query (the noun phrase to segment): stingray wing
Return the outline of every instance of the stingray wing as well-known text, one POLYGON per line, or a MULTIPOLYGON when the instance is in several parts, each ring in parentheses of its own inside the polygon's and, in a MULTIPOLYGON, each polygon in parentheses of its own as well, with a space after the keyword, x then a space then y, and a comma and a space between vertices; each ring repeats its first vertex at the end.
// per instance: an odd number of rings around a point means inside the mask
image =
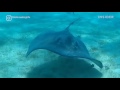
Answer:
POLYGON ((55 35, 57 34, 53 31, 49 32, 46 33, 40 34, 36 37, 34 38, 36 39, 33 39, 29 46, 28 50, 26 54, 26 57, 32 52, 35 50, 40 49, 45 49, 50 47, 49 44, 52 40, 53 42, 54 35, 55 35))

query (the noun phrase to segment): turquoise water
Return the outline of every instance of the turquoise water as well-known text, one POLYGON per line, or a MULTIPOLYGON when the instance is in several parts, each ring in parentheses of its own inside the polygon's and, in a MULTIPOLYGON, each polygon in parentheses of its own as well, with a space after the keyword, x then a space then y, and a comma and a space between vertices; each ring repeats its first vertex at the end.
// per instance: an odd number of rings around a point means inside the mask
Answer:
POLYGON ((69 12, 0 12, 0 67, 0 78, 29 78, 33 77, 38 78, 72 78, 119 78, 120 76, 120 47, 120 13, 118 12, 73 12, 75 13, 69 12), (91 62, 85 62, 85 60, 77 59, 69 59, 67 58, 46 50, 41 49, 33 52, 26 58, 25 56, 28 49, 29 45, 34 38, 39 34, 45 32, 53 30, 58 31, 64 30, 71 22, 78 18, 78 17, 82 18, 70 27, 70 32, 75 36, 80 36, 82 41, 83 41, 88 49, 90 55, 103 63, 103 69, 98 68, 95 64, 93 68, 89 67, 91 62), (7 15, 12 15, 7 17, 6 18, 7 15))

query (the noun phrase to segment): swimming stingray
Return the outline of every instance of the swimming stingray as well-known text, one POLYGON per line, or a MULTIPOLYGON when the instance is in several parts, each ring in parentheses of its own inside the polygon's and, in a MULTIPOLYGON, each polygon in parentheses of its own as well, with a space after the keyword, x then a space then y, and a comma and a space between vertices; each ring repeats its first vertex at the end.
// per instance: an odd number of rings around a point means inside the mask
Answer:
POLYGON ((85 45, 80 39, 80 37, 75 37, 70 33, 69 28, 74 22, 78 20, 78 19, 76 20, 71 23, 70 23, 68 27, 61 31, 55 32, 57 31, 51 31, 41 34, 38 35, 31 43, 27 52, 26 57, 32 52, 35 50, 40 49, 45 49, 58 54, 64 56, 72 58, 84 58, 90 60, 100 67, 101 68, 103 67, 102 63, 99 61, 91 57, 85 45))

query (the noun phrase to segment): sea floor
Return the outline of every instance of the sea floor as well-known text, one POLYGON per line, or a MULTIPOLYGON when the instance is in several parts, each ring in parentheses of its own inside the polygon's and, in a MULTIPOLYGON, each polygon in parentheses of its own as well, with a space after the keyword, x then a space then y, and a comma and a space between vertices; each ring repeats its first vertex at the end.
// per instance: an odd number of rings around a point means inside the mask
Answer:
POLYGON ((37 77, 46 78, 98 78, 119 78, 120 76, 120 54, 119 56, 120 50, 120 29, 118 23, 119 23, 118 18, 120 18, 118 14, 120 14, 120 13, 73 13, 66 13, 68 12, 60 13, 49 13, 45 12, 47 13, 38 13, 40 14, 34 13, 3 13, 0 15, 3 19, 0 20, 0 26, 1 24, 0 31, 0 78, 32 78, 30 77, 39 78, 37 77), (75 24, 70 27, 70 32, 75 36, 80 36, 82 41, 84 42, 91 56, 96 59, 101 61, 104 65, 103 69, 101 69, 94 64, 94 67, 92 67, 88 60, 76 59, 72 59, 60 56, 56 54, 46 50, 37 50, 33 52, 26 58, 25 56, 28 49, 28 47, 31 41, 40 33, 50 30, 54 30, 58 31, 62 30, 67 27, 67 25, 78 17, 81 17, 80 21, 76 22, 75 24), (7 21, 5 20, 5 16, 9 14, 15 16, 15 15, 19 16, 24 15, 24 16, 28 15, 31 17, 28 19, 14 19, 11 21, 7 21), (98 15, 113 15, 114 17, 115 18, 107 19, 100 19, 99 20, 98 15))

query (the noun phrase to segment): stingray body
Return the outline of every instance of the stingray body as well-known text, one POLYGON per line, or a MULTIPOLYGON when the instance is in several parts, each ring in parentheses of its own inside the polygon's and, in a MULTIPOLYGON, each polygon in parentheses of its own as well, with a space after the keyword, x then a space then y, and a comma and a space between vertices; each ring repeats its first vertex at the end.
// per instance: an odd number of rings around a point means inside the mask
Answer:
POLYGON ((64 56, 72 58, 84 58, 90 60, 100 67, 101 68, 103 67, 102 63, 99 61, 91 57, 85 45, 81 40, 80 37, 75 37, 70 33, 69 28, 75 21, 80 20, 78 19, 74 21, 68 25, 68 27, 61 31, 55 32, 57 31, 51 31, 41 34, 38 35, 31 43, 27 52, 26 57, 32 52, 35 50, 40 49, 45 49, 58 54, 64 56))

